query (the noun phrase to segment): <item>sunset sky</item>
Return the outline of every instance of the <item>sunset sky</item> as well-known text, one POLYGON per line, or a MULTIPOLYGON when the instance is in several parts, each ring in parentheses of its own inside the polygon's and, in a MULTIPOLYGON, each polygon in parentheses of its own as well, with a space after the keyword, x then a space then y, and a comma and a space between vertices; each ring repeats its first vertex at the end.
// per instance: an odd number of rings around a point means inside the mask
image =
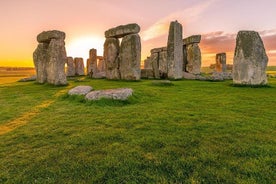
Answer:
POLYGON ((150 49, 167 45, 168 29, 170 21, 178 20, 183 26, 183 35, 186 37, 196 34, 202 34, 202 42, 199 44, 202 52, 202 66, 208 66, 215 61, 215 54, 219 52, 227 52, 227 63, 232 63, 236 35, 239 30, 253 30, 258 31, 263 39, 269 58, 269 65, 276 65, 276 0, 179 0, 1 0, 0 5, 0 22, 1 26, 0 43, 0 66, 33 66, 32 54, 37 45, 36 37, 40 32, 48 30, 60 30, 66 32, 66 48, 68 56, 88 58, 89 49, 94 48, 98 49, 98 55, 102 55, 104 39, 104 31, 110 28, 129 23, 136 23, 140 25, 141 29, 140 33, 142 44, 142 60, 150 55, 150 49))

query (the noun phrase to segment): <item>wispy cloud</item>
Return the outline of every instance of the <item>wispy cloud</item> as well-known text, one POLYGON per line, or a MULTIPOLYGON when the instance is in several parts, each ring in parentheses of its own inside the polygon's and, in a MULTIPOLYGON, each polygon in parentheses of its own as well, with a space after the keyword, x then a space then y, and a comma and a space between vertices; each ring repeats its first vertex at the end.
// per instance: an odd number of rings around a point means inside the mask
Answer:
POLYGON ((197 20, 197 19, 210 5, 219 0, 205 0, 205 1, 188 8, 185 9, 181 11, 175 12, 159 20, 147 29, 141 33, 143 41, 144 40, 145 41, 158 37, 162 36, 168 33, 169 25, 171 21, 177 20, 180 22, 185 22, 186 24, 197 20))

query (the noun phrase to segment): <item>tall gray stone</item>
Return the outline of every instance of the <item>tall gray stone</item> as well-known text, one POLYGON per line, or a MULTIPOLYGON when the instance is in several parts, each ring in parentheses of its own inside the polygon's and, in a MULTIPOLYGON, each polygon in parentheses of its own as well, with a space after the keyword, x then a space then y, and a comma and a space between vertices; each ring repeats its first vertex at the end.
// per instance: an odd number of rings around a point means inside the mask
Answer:
POLYGON ((42 83, 48 82, 48 83, 56 85, 63 85, 67 84, 67 81, 65 71, 65 64, 67 60, 66 52, 64 38, 65 40, 65 33, 60 31, 54 30, 52 31, 47 31, 40 33, 37 37, 39 44, 33 55, 34 63, 36 68, 37 76, 37 82, 42 83))
POLYGON ((198 43, 200 43, 201 39, 201 35, 194 35, 183 39, 183 71, 193 74, 200 74, 201 64, 201 51, 199 46, 198 43))
POLYGON ((140 31, 140 26, 138 24, 134 23, 133 24, 121 25, 114 28, 112 28, 106 31, 105 33, 105 37, 108 38, 121 38, 127 35, 134 34, 138 34, 140 31))
POLYGON ((126 80, 140 80, 141 76, 140 61, 141 63, 141 47, 140 36, 137 34, 129 34, 131 35, 124 36, 121 43, 120 52, 120 69, 121 79, 126 80))
POLYGON ((101 56, 97 56, 97 68, 99 72, 105 72, 105 65, 104 58, 101 56))
POLYGON ((83 58, 77 58, 79 57, 75 58, 74 57, 75 68, 76 74, 77 76, 81 76, 84 75, 84 63, 83 58))
POLYGON ((98 71, 97 68, 97 50, 95 49, 90 49, 89 54, 89 59, 87 61, 87 75, 92 78, 94 74, 95 75, 96 75, 98 71))
POLYGON ((226 59, 226 53, 219 53, 217 54, 216 55, 216 68, 215 66, 216 72, 227 72, 226 59))
POLYGON ((144 69, 152 69, 151 63, 150 60, 151 62, 150 58, 151 57, 147 57, 144 61, 144 69))
POLYGON ((75 66, 74 59, 71 57, 67 57, 67 68, 66 75, 69 76, 75 76, 75 72, 76 74, 75 70, 75 66))
POLYGON ((235 52, 233 66, 233 84, 252 85, 263 85, 267 84, 267 80, 266 69, 268 61, 268 58, 265 51, 264 45, 261 38, 257 32, 253 31, 240 31, 237 36, 235 52))
POLYGON ((168 69, 167 54, 167 47, 162 47, 162 51, 159 52, 159 65, 160 77, 163 78, 167 78, 168 74, 168 69))
POLYGON ((160 77, 159 66, 159 52, 154 52, 154 50, 152 50, 150 59, 151 63, 151 65, 153 73, 153 77, 157 79, 161 78, 160 77))
POLYGON ((119 54, 120 50, 119 41, 117 38, 108 38, 105 40, 104 47, 104 57, 106 73, 106 78, 109 79, 120 79, 119 62, 119 54))
POLYGON ((168 77, 174 79, 180 79, 182 78, 183 58, 183 50, 182 31, 182 25, 176 21, 170 23, 169 33, 167 47, 167 52, 168 72, 168 77))

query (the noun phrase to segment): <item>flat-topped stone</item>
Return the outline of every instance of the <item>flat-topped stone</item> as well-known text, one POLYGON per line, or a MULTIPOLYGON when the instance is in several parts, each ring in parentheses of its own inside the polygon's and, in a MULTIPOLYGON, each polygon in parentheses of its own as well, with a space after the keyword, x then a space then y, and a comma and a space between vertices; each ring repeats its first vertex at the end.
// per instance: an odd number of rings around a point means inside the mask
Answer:
POLYGON ((195 35, 188 37, 184 39, 183 40, 183 45, 187 45, 196 43, 200 43, 201 39, 201 35, 195 35))
POLYGON ((99 100, 103 98, 107 99, 120 100, 126 100, 133 94, 133 90, 130 88, 117 88, 119 89, 115 89, 101 90, 93 91, 87 94, 85 97, 88 100, 99 100))
POLYGON ((134 23, 133 24, 121 25, 117 27, 109 29, 110 30, 105 31, 105 37, 108 38, 121 38, 127 35, 132 34, 136 34, 140 32, 140 26, 138 24, 134 23))
POLYGON ((163 52, 161 51, 167 51, 167 47, 159 47, 161 48, 157 48, 151 49, 150 53, 151 51, 151 55, 153 53, 163 52))
POLYGON ((89 93, 89 92, 93 90, 94 89, 90 86, 78 86, 68 91, 68 94, 71 95, 85 95, 89 93))
POLYGON ((52 40, 50 39, 59 39, 64 40, 65 38, 65 33, 61 31, 56 30, 53 30, 49 31, 44 31, 37 36, 37 41, 40 43, 48 43, 52 40))

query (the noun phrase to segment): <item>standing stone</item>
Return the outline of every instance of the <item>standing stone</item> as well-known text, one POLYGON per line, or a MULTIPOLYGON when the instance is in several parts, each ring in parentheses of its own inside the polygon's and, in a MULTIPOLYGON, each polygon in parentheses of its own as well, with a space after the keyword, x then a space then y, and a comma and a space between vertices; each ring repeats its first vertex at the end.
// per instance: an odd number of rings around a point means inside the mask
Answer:
POLYGON ((64 38, 65 40, 65 33, 60 31, 54 30, 52 31, 48 31, 40 33, 37 37, 37 42, 38 40, 39 44, 33 55, 34 63, 36 68, 37 76, 37 82, 42 83, 48 82, 48 83, 56 85, 63 85, 67 84, 66 76, 65 71, 65 64, 67 60, 65 45, 64 38))
POLYGON ((151 50, 151 58, 150 56, 151 60, 150 58, 151 62, 151 66, 153 71, 153 77, 157 79, 161 78, 160 77, 159 68, 159 52, 155 52, 154 50, 151 50))
POLYGON ((262 40, 258 33, 254 31, 240 31, 237 36, 235 52, 233 66, 233 84, 252 85, 266 85, 267 83, 266 67, 267 67, 268 60, 262 40))
POLYGON ((160 77, 163 78, 167 78, 168 76, 168 70, 167 55, 167 47, 162 47, 162 51, 159 52, 159 63, 160 77))
POLYGON ((76 75, 79 76, 84 75, 84 65, 83 58, 74 58, 75 65, 76 75))
POLYGON ((150 60, 151 62, 150 58, 151 57, 147 57, 144 61, 144 69, 152 69, 151 63, 150 60))
POLYGON ((227 72, 226 59, 226 53, 220 53, 216 54, 216 72, 223 72, 223 73, 227 72))
POLYGON ((183 58, 183 50, 182 31, 182 25, 176 21, 170 23, 169 33, 167 47, 167 52, 168 72, 168 77, 174 79, 180 79, 182 78, 183 58))
POLYGON ((192 74, 200 74, 201 64, 201 52, 198 43, 200 43, 201 37, 201 35, 195 35, 184 39, 183 42, 183 55, 185 56, 183 62, 184 65, 186 65, 185 70, 183 71, 185 71, 192 74))
POLYGON ((97 64, 97 70, 100 72, 104 72, 105 70, 105 64, 104 60, 102 56, 97 56, 97 61, 98 59, 97 64))
POLYGON ((141 74, 140 64, 141 60, 141 47, 140 36, 137 34, 133 34, 125 36, 124 36, 121 43, 120 54, 120 69, 121 79, 126 80, 140 80, 141 74))
POLYGON ((98 71, 97 68, 97 50, 95 49, 90 49, 89 54, 89 59, 87 61, 87 75, 92 78, 94 74, 95 75, 96 75, 98 71))
POLYGON ((119 40, 116 38, 108 38, 105 40, 104 47, 104 59, 106 67, 106 78, 109 79, 120 79, 119 62, 119 50, 120 52, 119 40))
POLYGON ((75 70, 75 66, 74 59, 71 57, 67 57, 67 68, 66 75, 69 76, 75 76, 75 72, 76 74, 75 70))

